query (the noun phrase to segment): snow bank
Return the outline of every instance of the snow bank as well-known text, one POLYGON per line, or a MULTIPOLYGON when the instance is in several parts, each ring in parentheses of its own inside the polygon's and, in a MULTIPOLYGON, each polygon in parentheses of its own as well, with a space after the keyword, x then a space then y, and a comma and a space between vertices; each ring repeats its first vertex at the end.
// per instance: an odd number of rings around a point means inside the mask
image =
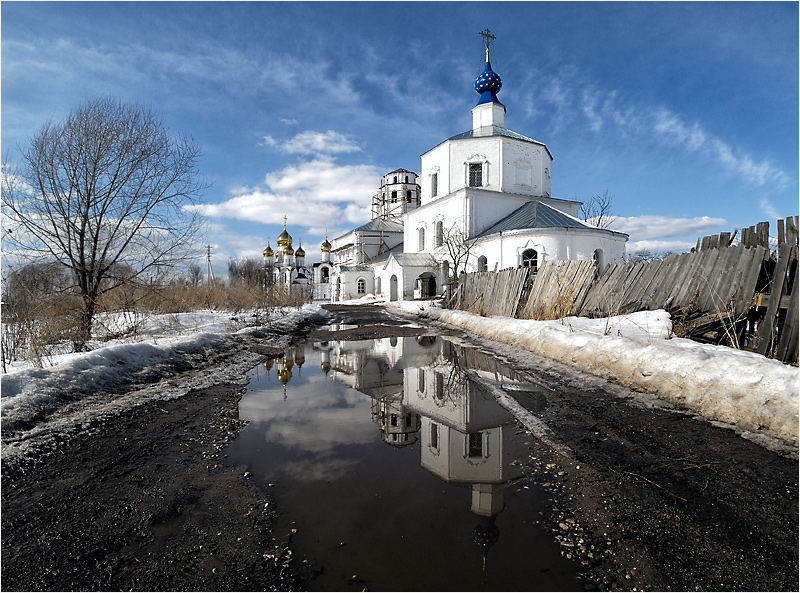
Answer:
POLYGON ((759 433, 784 440, 796 448, 798 444, 798 393, 800 389, 800 369, 748 352, 671 337, 670 315, 663 310, 643 312, 604 319, 567 318, 554 321, 520 320, 502 317, 483 317, 459 311, 441 309, 429 302, 391 303, 402 311, 429 317, 489 339, 508 344, 563 363, 632 389, 654 394, 680 407, 692 410, 709 419, 736 425, 746 438, 758 441, 759 433))
MULTIPOLYGON (((203 311, 192 313, 156 316, 141 321, 135 337, 110 341, 90 352, 60 355, 50 360, 51 366, 40 370, 19 362, 0 378, 0 414, 4 434, 3 457, 24 453, 32 436, 51 440, 100 418, 117 414, 147 401, 173 399, 192 390, 223 382, 243 381, 244 373, 257 363, 259 356, 246 350, 231 359, 223 360, 224 368, 208 369, 212 353, 229 351, 238 347, 232 333, 264 332, 264 328, 242 327, 246 317, 236 319, 228 312, 203 311), (196 367, 199 373, 170 380, 176 371, 196 367)), ((269 327, 284 331, 313 318, 326 316, 328 312, 317 305, 306 305, 301 309, 273 312, 269 327)))

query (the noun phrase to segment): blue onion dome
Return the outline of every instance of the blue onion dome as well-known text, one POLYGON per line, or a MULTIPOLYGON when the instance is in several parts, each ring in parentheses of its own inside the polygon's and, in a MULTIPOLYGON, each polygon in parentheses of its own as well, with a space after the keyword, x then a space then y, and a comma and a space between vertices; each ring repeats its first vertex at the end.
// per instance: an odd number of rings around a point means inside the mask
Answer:
POLYGON ((486 66, 481 74, 475 81, 475 91, 481 94, 481 103, 487 103, 490 101, 497 101, 496 93, 499 93, 501 88, 503 88, 503 82, 498 74, 492 70, 492 64, 486 59, 486 66), (485 93, 490 93, 489 98, 484 100, 485 93))
POLYGON ((475 85, 475 89, 481 96, 478 104, 493 102, 501 104, 495 94, 500 91, 502 87, 501 77, 492 70, 490 62, 487 58, 484 70, 476 80, 475 85))

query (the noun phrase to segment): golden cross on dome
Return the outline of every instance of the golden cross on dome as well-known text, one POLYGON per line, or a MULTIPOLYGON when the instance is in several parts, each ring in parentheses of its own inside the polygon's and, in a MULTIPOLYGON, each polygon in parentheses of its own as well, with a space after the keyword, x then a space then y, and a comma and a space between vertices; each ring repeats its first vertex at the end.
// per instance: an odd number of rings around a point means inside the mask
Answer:
POLYGON ((491 41, 495 40, 497 38, 491 34, 490 30, 487 28, 479 33, 484 38, 486 46, 486 60, 489 61, 489 49, 491 41))

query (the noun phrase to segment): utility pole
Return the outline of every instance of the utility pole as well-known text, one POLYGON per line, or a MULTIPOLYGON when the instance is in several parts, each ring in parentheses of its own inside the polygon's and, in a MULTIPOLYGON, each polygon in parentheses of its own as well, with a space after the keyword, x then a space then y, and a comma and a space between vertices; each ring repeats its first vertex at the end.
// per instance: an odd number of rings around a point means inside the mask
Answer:
POLYGON ((213 284, 214 280, 212 265, 211 260, 211 253, 212 247, 210 244, 206 246, 207 252, 207 284, 209 287, 213 284))

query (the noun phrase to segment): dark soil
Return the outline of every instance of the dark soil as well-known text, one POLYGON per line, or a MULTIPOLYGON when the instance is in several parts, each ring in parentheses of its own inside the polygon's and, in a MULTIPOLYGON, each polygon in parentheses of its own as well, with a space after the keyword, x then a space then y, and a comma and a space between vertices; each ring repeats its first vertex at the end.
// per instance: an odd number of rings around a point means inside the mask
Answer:
MULTIPOLYGON (((242 388, 226 384, 191 392, 177 399, 144 404, 75 435, 37 465, 2 467, 2 590, 302 590, 289 533, 275 533, 271 526, 278 508, 268 492, 258 491, 242 468, 227 467, 220 454, 243 426, 237 415, 242 388)), ((541 458, 549 458, 548 480, 554 479, 556 502, 550 516, 543 518, 569 555, 586 566, 596 588, 604 590, 798 590, 798 461, 766 450, 722 428, 677 411, 638 405, 633 393, 602 382, 566 383, 554 369, 527 353, 477 340, 486 350, 501 349, 507 363, 541 385, 549 405, 533 410, 573 452, 560 457, 542 447, 541 458)), ((313 339, 360 339, 413 333, 454 332, 440 326, 410 327, 375 307, 331 308, 337 321, 358 327, 332 332, 314 330, 313 339)), ((249 347, 268 357, 279 353, 265 342, 249 347)), ((307 328, 296 340, 308 338, 307 328)))
POLYGON ((190 393, 176 400, 144 404, 131 412, 105 421, 96 434, 75 439, 63 450, 29 473, 2 476, 2 590, 292 590, 297 587, 284 563, 263 557, 282 545, 269 530, 275 509, 269 498, 250 485, 242 469, 223 466, 218 453, 241 428, 237 410, 242 388, 220 386, 190 393))

